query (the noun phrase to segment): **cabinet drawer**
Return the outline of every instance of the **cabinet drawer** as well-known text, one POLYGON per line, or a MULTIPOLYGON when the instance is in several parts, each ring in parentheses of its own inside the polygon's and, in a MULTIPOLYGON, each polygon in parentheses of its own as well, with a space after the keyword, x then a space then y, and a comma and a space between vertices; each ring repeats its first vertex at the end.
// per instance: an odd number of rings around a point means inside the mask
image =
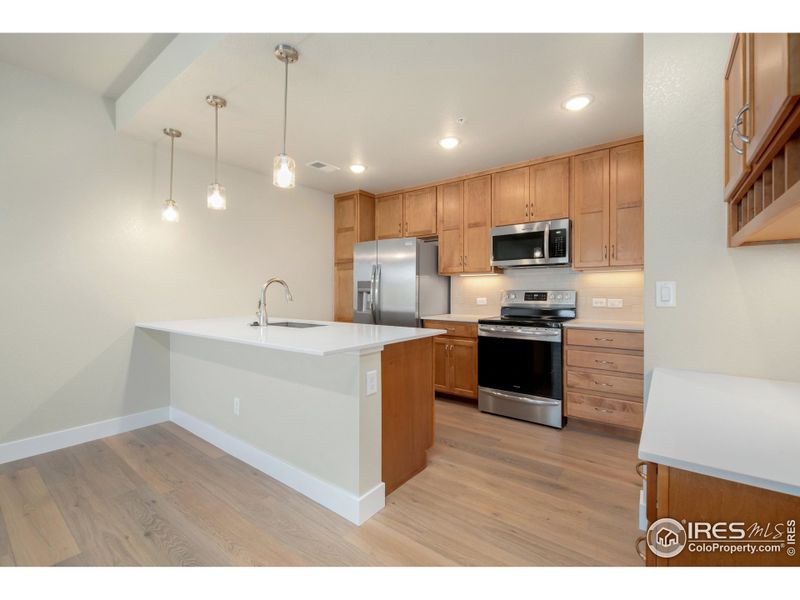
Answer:
POLYGON ((469 323, 447 321, 425 320, 423 326, 426 328, 443 329, 447 331, 447 336, 456 337, 462 337, 477 338, 477 324, 469 323))
POLYGON ((643 404, 611 398, 577 393, 567 392, 567 415, 575 417, 597 421, 619 426, 637 429, 641 429, 643 418, 643 404))
POLYGON ((595 373, 576 371, 568 369, 566 375, 566 386, 569 388, 580 388, 602 393, 609 393, 620 394, 635 397, 635 401, 639 402, 643 402, 643 379, 595 373))
POLYGON ((566 364, 569 366, 635 374, 643 375, 643 356, 586 350, 580 350, 567 347, 566 354, 566 364))
POLYGON ((566 343, 572 345, 590 346, 602 348, 610 348, 643 351, 643 333, 639 332, 625 332, 587 329, 580 329, 566 328, 566 343))

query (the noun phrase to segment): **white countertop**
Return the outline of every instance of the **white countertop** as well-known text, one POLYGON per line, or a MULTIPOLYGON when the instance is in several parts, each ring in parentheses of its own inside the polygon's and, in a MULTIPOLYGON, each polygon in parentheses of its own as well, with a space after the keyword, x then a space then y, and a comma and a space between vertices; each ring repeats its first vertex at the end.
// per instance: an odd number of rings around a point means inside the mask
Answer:
POLYGON ((563 327, 576 328, 601 329, 610 330, 633 331, 644 331, 644 325, 642 321, 625 321, 603 320, 591 320, 578 318, 564 322, 563 327))
POLYGON ((139 328, 280 350, 322 356, 381 348, 385 345, 444 334, 446 330, 304 320, 300 319, 270 318, 269 323, 290 321, 295 322, 320 323, 326 326, 302 329, 283 327, 254 327, 250 325, 255 319, 251 316, 136 323, 139 328))
POLYGON ((655 368, 650 386, 639 449, 641 459, 685 470, 788 494, 800 497, 800 432, 800 383, 748 378, 690 371, 655 368))
POLYGON ((477 323, 479 319, 489 318, 493 315, 458 314, 454 313, 442 314, 422 317, 423 320, 430 320, 449 321, 456 322, 477 323))

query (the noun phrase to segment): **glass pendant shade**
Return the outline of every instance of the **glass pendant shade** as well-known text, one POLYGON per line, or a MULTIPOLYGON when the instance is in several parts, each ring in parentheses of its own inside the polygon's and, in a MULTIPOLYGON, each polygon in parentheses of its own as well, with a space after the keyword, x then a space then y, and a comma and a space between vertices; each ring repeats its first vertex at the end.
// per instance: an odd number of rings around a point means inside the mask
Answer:
POLYGON ((175 223, 179 222, 179 214, 175 200, 169 199, 165 201, 165 206, 162 212, 162 220, 166 222, 175 223))
POLYGON ((226 210, 226 195, 225 188, 222 184, 216 183, 211 183, 207 189, 207 208, 214 210, 226 210))
POLYGON ((274 158, 273 167, 273 185, 280 188, 290 189, 295 187, 295 161, 286 154, 281 153, 274 158))

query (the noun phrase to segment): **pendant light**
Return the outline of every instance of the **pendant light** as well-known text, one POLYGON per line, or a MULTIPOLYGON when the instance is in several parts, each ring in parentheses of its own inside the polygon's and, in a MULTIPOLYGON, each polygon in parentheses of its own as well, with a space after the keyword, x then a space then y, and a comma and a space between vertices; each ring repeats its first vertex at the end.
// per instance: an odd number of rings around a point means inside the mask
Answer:
POLYGON ((206 96, 206 101, 210 106, 214 108, 214 122, 215 126, 214 133, 214 158, 213 181, 207 188, 207 208, 214 210, 226 210, 226 196, 225 187, 218 182, 218 142, 219 138, 218 117, 219 109, 226 106, 227 102, 224 98, 213 95, 206 96))
POLYGON ((295 161, 286 154, 287 99, 288 97, 288 65, 298 60, 299 54, 295 48, 286 44, 280 44, 275 47, 274 53, 275 57, 285 65, 284 106, 283 135, 283 151, 273 159, 273 184, 277 187, 289 189, 295 187, 295 161))
POLYGON ((167 222, 174 223, 179 222, 179 214, 176 203, 173 198, 173 184, 174 162, 174 140, 182 136, 182 132, 178 130, 166 127, 163 131, 164 134, 170 137, 170 174, 169 197, 165 202, 165 206, 162 212, 162 220, 167 222))

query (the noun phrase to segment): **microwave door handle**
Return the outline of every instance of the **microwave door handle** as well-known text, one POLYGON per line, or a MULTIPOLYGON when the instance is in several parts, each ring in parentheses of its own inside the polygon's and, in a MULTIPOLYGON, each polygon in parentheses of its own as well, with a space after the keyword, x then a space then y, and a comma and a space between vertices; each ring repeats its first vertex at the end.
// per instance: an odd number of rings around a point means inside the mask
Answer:
POLYGON ((546 261, 549 261, 550 256, 549 255, 549 246, 550 226, 549 222, 545 224, 544 241, 544 256, 546 261))

